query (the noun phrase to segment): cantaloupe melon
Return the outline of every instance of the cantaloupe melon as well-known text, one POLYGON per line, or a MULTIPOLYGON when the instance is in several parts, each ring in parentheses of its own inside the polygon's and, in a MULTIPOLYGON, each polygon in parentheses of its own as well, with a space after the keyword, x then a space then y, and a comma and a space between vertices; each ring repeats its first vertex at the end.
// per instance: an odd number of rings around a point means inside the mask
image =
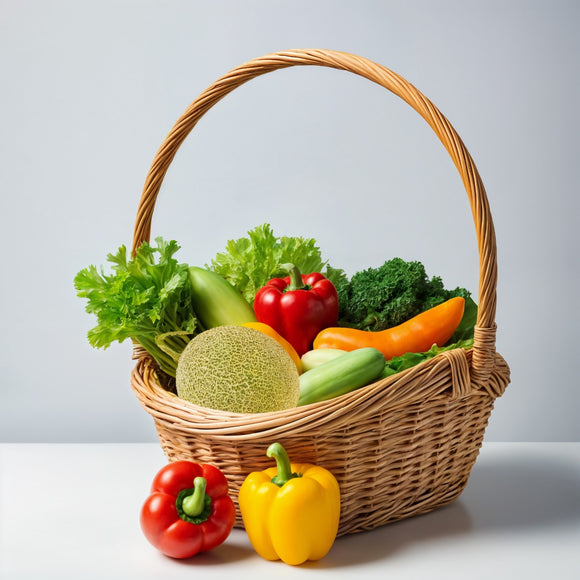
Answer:
POLYGON ((300 392, 298 371, 292 359, 281 345, 274 339, 255 329, 241 326, 223 325, 204 331, 192 339, 181 355, 177 366, 176 385, 178 396, 199 406, 237 413, 257 413, 281 410, 296 407, 300 392))

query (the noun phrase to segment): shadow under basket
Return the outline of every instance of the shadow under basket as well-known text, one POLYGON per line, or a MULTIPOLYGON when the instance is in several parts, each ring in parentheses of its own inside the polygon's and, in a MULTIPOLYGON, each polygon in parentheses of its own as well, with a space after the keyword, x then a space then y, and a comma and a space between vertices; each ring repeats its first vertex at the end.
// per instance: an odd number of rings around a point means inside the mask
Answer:
MULTIPOLYGON (((471 205, 478 242, 480 271, 478 316, 473 348, 449 350, 410 369, 331 400, 277 412, 254 414, 236 414, 199 407, 180 399, 166 387, 168 382, 151 357, 137 344, 133 352, 136 363, 130 382, 142 406, 152 415, 163 450, 170 461, 183 459, 213 464, 225 472, 236 506, 239 489, 248 473, 273 466, 265 451, 275 440, 283 444, 293 461, 318 464, 334 473, 341 490, 341 512, 338 535, 369 530, 400 519, 424 513, 454 501, 464 489, 480 449, 495 399, 502 395, 510 380, 509 366, 495 350, 495 318, 497 277, 495 235, 486 193, 474 163, 458 135, 437 108, 413 86, 391 70, 358 56, 329 50, 294 50, 266 55, 239 66, 212 84, 190 105, 168 134, 151 166, 140 201, 133 239, 133 253, 143 241, 149 241, 153 211, 164 176, 178 148, 205 112, 233 89, 256 76, 289 66, 318 65, 347 71, 364 77, 388 89, 413 107, 431 126, 447 150, 461 176, 471 205)), ((243 527, 238 508, 236 526, 243 527)))

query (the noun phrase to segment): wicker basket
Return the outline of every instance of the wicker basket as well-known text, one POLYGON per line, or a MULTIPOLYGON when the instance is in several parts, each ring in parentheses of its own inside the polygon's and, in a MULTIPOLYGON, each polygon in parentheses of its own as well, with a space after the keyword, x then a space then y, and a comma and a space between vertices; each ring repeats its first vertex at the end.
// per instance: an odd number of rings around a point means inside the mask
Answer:
MULTIPOLYGON (((407 102, 427 121, 444 145, 461 175, 473 212, 479 250, 479 308, 473 348, 451 350, 406 371, 335 399, 284 411, 259 414, 234 414, 198 407, 178 398, 161 385, 154 361, 137 345, 133 354, 137 362, 130 380, 141 405, 153 416, 160 442, 169 460, 187 459, 215 464, 227 474, 234 500, 247 472, 272 466, 264 452, 270 443, 280 440, 293 459, 320 464, 333 472, 339 483, 342 497, 339 535, 369 530, 393 521, 430 511, 455 500, 464 489, 480 448, 495 398, 501 395, 509 382, 509 366, 495 350, 496 264, 495 234, 484 187, 470 155, 451 125, 432 103, 408 82, 388 69, 366 59, 346 53, 324 50, 294 50, 262 56, 234 69, 207 88, 185 111, 160 147, 145 182, 135 225, 132 251, 149 238, 155 202, 168 167, 182 142, 200 119, 214 104, 240 85, 264 73, 295 65, 318 65, 352 72, 383 86, 407 102)), ((237 527, 243 526, 238 510, 237 527)))

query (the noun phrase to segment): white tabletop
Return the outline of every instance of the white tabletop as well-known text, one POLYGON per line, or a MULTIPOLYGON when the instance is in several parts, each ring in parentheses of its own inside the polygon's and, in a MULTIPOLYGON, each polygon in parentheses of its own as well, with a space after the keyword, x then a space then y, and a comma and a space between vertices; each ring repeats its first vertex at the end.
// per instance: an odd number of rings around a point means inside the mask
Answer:
POLYGON ((298 567, 262 560, 252 549, 244 530, 234 530, 225 543, 213 551, 183 562, 164 557, 148 544, 140 530, 138 516, 154 475, 166 462, 159 444, 0 444, 0 579, 73 579, 221 578, 235 574, 236 578, 288 577, 345 578, 439 579, 575 579, 580 578, 580 443, 485 443, 463 495, 451 505, 431 513, 363 533, 339 538, 325 559, 298 567))

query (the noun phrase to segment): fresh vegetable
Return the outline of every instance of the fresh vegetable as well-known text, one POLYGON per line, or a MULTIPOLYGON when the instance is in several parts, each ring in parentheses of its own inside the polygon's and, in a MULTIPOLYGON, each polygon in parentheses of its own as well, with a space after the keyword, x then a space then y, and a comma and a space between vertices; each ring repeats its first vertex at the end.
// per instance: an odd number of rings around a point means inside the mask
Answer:
POLYGON ((228 282, 221 276, 210 270, 193 266, 188 269, 189 280, 192 286, 192 298, 194 309, 205 329, 223 325, 232 325, 255 321, 256 319, 253 309, 241 294, 228 282))
POLYGON ((199 322, 193 307, 192 288, 189 281, 187 265, 178 263, 174 256, 180 246, 174 241, 166 242, 160 237, 155 239, 157 246, 152 246, 145 242, 138 248, 135 256, 129 259, 125 245, 121 246, 115 254, 108 254, 107 259, 112 265, 112 273, 108 274, 92 265, 75 275, 74 283, 78 296, 87 299, 86 312, 96 315, 98 324, 88 332, 89 343, 96 348, 106 348, 115 341, 122 342, 129 338, 138 342, 157 362, 162 370, 171 376, 175 376, 178 357, 193 335, 200 331, 199 322))
POLYGON ((275 236, 270 224, 263 224, 248 232, 246 237, 228 241, 224 251, 217 254, 210 264, 210 268, 227 280, 252 304, 256 293, 271 279, 281 274, 280 264, 293 263, 303 272, 321 272, 334 283, 340 280, 345 280, 346 276, 342 270, 333 268, 321 256, 321 251, 313 238, 275 236))
POLYGON ((478 309, 477 305, 471 297, 472 296, 465 296, 465 306, 463 316, 460 323, 454 333, 449 342, 450 343, 472 340, 474 336, 474 330, 477 320, 478 309))
POLYGON ((300 377, 300 397, 298 402, 299 406, 330 399, 352 391, 366 385, 379 378, 385 366, 385 357, 378 349, 370 347, 365 347, 345 353, 314 368, 303 373, 300 377))
POLYGON ((320 273, 301 274, 298 268, 293 264, 285 264, 280 267, 290 275, 285 278, 274 278, 258 291, 254 301, 254 309, 258 321, 268 324, 289 341, 300 356, 312 348, 313 340, 321 329, 336 324, 338 315, 338 301, 335 285, 320 273))
POLYGON ((340 492, 338 484, 332 473, 320 466, 309 464, 291 464, 286 451, 280 443, 274 443, 267 449, 267 456, 275 458, 277 466, 261 472, 251 472, 244 481, 239 492, 239 505, 245 528, 251 543, 258 554, 268 560, 280 560, 291 565, 299 565, 308 560, 320 560, 330 551, 337 534, 340 512, 340 492))
POLYGON ((398 373, 414 366, 436 356, 442 352, 458 348, 470 349, 473 345, 473 338, 469 339, 465 339, 443 347, 434 346, 426 352, 418 353, 406 353, 400 356, 393 358, 386 362, 381 378, 384 378, 398 373))
POLYGON ((236 515, 235 505, 228 493, 228 483, 223 473, 215 466, 187 461, 176 461, 165 466, 158 472, 153 481, 150 494, 141 509, 140 522, 143 533, 151 544, 165 555, 178 559, 189 558, 200 552, 210 551, 224 542, 232 530, 236 515))
POLYGON ((199 406, 235 413, 259 413, 293 408, 297 405, 299 394, 299 375, 293 360, 276 340, 255 329, 234 325, 224 325, 207 330, 193 338, 181 355, 176 373, 176 389, 179 397, 199 406))
POLYGON ((242 325, 259 331, 276 340, 286 351, 293 361, 299 373, 302 373, 302 362, 300 357, 292 345, 270 326, 267 324, 260 322, 247 322, 242 325))
MULTIPOLYGON (((349 281, 342 280, 336 284, 339 298, 339 326, 346 326, 369 331, 379 331, 396 326, 426 310, 446 301, 453 297, 460 296, 467 300, 466 315, 477 308, 470 298, 470 293, 465 289, 446 290, 440 277, 428 278, 423 264, 417 261, 407 262, 400 258, 394 258, 384 262, 379 268, 371 268, 355 273, 349 281)), ((467 334, 456 338, 471 338, 467 334)), ((472 326, 468 331, 474 332, 472 326)))
MULTIPOLYGON (((251 307, 258 290, 269 285, 268 281, 282 272, 280 262, 293 262, 301 271, 320 272, 335 286, 338 298, 338 321, 323 325, 379 332, 392 325, 397 326, 412 313, 419 313, 430 306, 437 305, 456 295, 465 299, 463 317, 448 344, 472 339, 477 316, 477 306, 466 289, 445 290, 440 278, 428 279, 420 262, 405 262, 398 258, 387 261, 379 268, 371 268, 355 274, 349 282, 343 271, 331 267, 324 261, 314 239, 291 237, 276 237, 267 223, 249 232, 247 237, 229 241, 225 251, 216 256, 210 269, 193 267, 178 262, 174 256, 180 246, 174 241, 167 242, 158 236, 152 246, 145 241, 130 258, 124 245, 106 257, 113 271, 108 273, 91 265, 75 275, 74 283, 78 296, 87 299, 86 311, 97 316, 97 325, 87 333, 90 344, 98 348, 108 348, 114 341, 122 342, 131 339, 141 345, 156 361, 163 372, 174 378, 179 357, 191 339, 208 328, 217 325, 255 323, 256 316, 251 307)), ((311 347, 293 348, 299 356, 304 355, 311 347)), ((263 319, 282 338, 285 332, 263 319)), ((294 359, 299 373, 301 368, 294 359)))
POLYGON ((302 368, 303 372, 310 370, 322 364, 338 357, 347 352, 341 349, 323 348, 313 349, 303 354, 301 358, 302 368))
POLYGON ((386 360, 408 353, 428 351, 434 344, 444 346, 449 340, 462 319, 465 301, 462 297, 455 297, 418 315, 395 327, 386 330, 374 332, 342 327, 329 327, 321 331, 314 340, 314 348, 337 348, 349 351, 364 347, 374 347, 382 352, 386 360))

